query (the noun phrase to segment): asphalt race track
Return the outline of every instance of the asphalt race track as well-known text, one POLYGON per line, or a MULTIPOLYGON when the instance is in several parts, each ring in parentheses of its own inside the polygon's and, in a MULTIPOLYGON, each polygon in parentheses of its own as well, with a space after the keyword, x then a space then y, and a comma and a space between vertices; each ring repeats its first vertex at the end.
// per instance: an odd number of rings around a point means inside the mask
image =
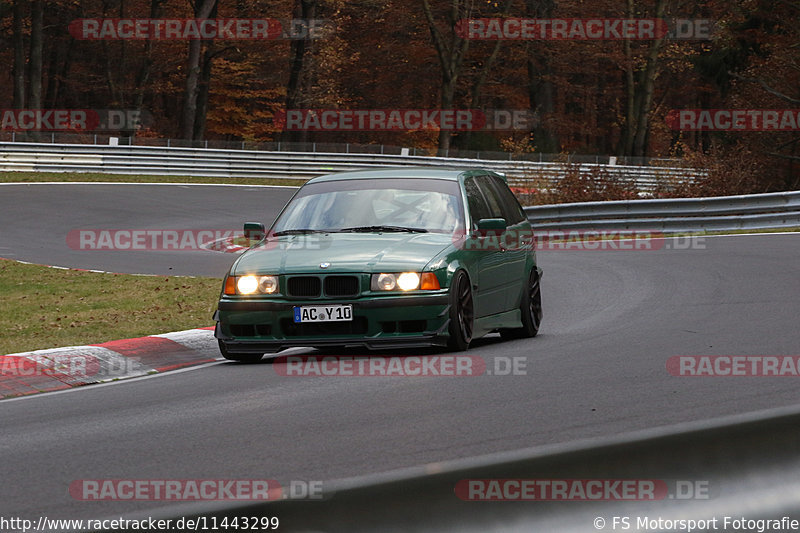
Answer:
MULTIPOLYGON (((101 518, 152 509, 165 503, 82 502, 71 499, 67 489, 72 481, 84 479, 233 479, 330 480, 439 461, 536 446, 551 445, 798 403, 798 378, 693 378, 669 376, 664 365, 674 355, 800 355, 800 234, 706 238, 701 246, 682 250, 543 251, 538 255, 543 270, 544 323, 539 338, 502 343, 497 335, 475 342, 469 354, 483 357, 490 370, 500 358, 524 357, 527 375, 507 376, 396 378, 284 377, 271 364, 245 365, 225 362, 161 376, 0 402, 0 514, 33 518, 45 514, 52 518, 101 518)), ((209 252, 87 252, 67 249, 64 235, 72 228, 240 228, 245 218, 269 223, 292 190, 271 188, 93 185, 0 186, 0 256, 42 263, 125 272, 221 275, 233 256, 209 252)))
POLYGON ((176 275, 222 276, 235 257, 229 254, 202 251, 144 250, 82 250, 68 244, 67 237, 71 230, 233 230, 241 232, 244 221, 259 221, 269 225, 294 192, 295 188, 198 185, 130 185, 120 184, 94 185, 62 183, 44 184, 33 183, 22 185, 0 185, 0 257, 75 268, 94 269, 113 272, 176 275))

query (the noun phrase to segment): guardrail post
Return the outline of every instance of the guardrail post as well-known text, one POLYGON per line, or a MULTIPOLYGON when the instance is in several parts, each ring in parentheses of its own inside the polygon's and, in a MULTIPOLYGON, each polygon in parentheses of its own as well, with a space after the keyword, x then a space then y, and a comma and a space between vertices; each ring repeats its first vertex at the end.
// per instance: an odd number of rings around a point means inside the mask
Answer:
POLYGON ((167 147, 170 147, 170 140, 172 140, 168 138, 167 141, 167 147))
POLYGON ((206 138, 205 142, 205 146, 204 144, 205 149, 208 149, 208 141, 206 138))
POLYGON ((51 134, 51 144, 55 144, 55 134, 53 131, 51 134))

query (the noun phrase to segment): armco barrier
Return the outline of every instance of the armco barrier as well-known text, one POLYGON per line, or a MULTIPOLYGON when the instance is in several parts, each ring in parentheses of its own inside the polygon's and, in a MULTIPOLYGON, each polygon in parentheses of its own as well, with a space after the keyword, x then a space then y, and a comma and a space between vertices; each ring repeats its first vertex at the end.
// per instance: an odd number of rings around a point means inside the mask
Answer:
MULTIPOLYGON (((735 523, 722 527, 726 516, 731 520, 800 519, 800 411, 793 407, 651 430, 625 436, 504 453, 491 456, 426 465, 399 471, 322 484, 322 500, 282 500, 250 505, 209 503, 204 506, 178 506, 166 511, 141 514, 171 519, 204 517, 207 524, 237 517, 278 517, 281 531, 326 532, 333 533, 433 531, 441 532, 501 532, 688 531, 687 524, 669 526, 666 520, 717 520, 716 527, 694 527, 693 531, 759 531, 757 525, 736 527, 735 523), (653 480, 667 488, 653 499, 638 501, 609 497, 571 501, 466 501, 456 494, 456 485, 463 480, 653 480), (636 527, 639 519, 648 519, 647 527, 636 527), (619 523, 626 516, 630 524, 619 523)), ((768 531, 791 531, 773 525, 768 531)))
MULTIPOLYGON (((505 174, 512 184, 524 185, 535 179, 547 185, 562 178, 567 168, 563 164, 527 161, 487 160, 401 155, 356 153, 280 152, 139 146, 114 146, 77 144, 15 143, 0 142, 0 171, 81 172, 157 175, 305 179, 332 172, 384 167, 422 166, 444 168, 486 168, 505 174)), ((668 187, 677 183, 694 180, 703 175, 701 170, 650 166, 630 166, 577 163, 582 173, 603 170, 608 175, 636 181, 640 191, 649 191, 660 186, 668 187)))
POLYGON ((800 227, 800 191, 748 195, 699 198, 629 200, 619 201, 572 203, 526 207, 525 211, 537 230, 612 230, 633 229, 668 232, 682 232, 748 230, 800 227))

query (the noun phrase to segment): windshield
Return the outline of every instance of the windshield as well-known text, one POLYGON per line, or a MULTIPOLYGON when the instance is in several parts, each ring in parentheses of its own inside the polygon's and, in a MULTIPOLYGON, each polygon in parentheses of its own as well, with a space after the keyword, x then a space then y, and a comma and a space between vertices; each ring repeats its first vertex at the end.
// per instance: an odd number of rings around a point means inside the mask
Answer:
POLYGON ((272 231, 277 234, 321 231, 332 232, 377 232, 402 231, 452 233, 461 228, 463 219, 460 192, 457 182, 441 180, 411 179, 391 179, 365 180, 346 180, 307 185, 289 204, 273 226, 272 231))

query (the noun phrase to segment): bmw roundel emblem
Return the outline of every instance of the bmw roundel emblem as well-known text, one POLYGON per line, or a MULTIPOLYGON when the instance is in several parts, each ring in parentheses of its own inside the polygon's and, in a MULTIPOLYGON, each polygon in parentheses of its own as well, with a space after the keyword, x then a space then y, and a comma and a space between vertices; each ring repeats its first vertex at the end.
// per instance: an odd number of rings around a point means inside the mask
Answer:
POLYGON ((329 262, 323 262, 319 265, 321 269, 326 269, 331 266, 329 262))

